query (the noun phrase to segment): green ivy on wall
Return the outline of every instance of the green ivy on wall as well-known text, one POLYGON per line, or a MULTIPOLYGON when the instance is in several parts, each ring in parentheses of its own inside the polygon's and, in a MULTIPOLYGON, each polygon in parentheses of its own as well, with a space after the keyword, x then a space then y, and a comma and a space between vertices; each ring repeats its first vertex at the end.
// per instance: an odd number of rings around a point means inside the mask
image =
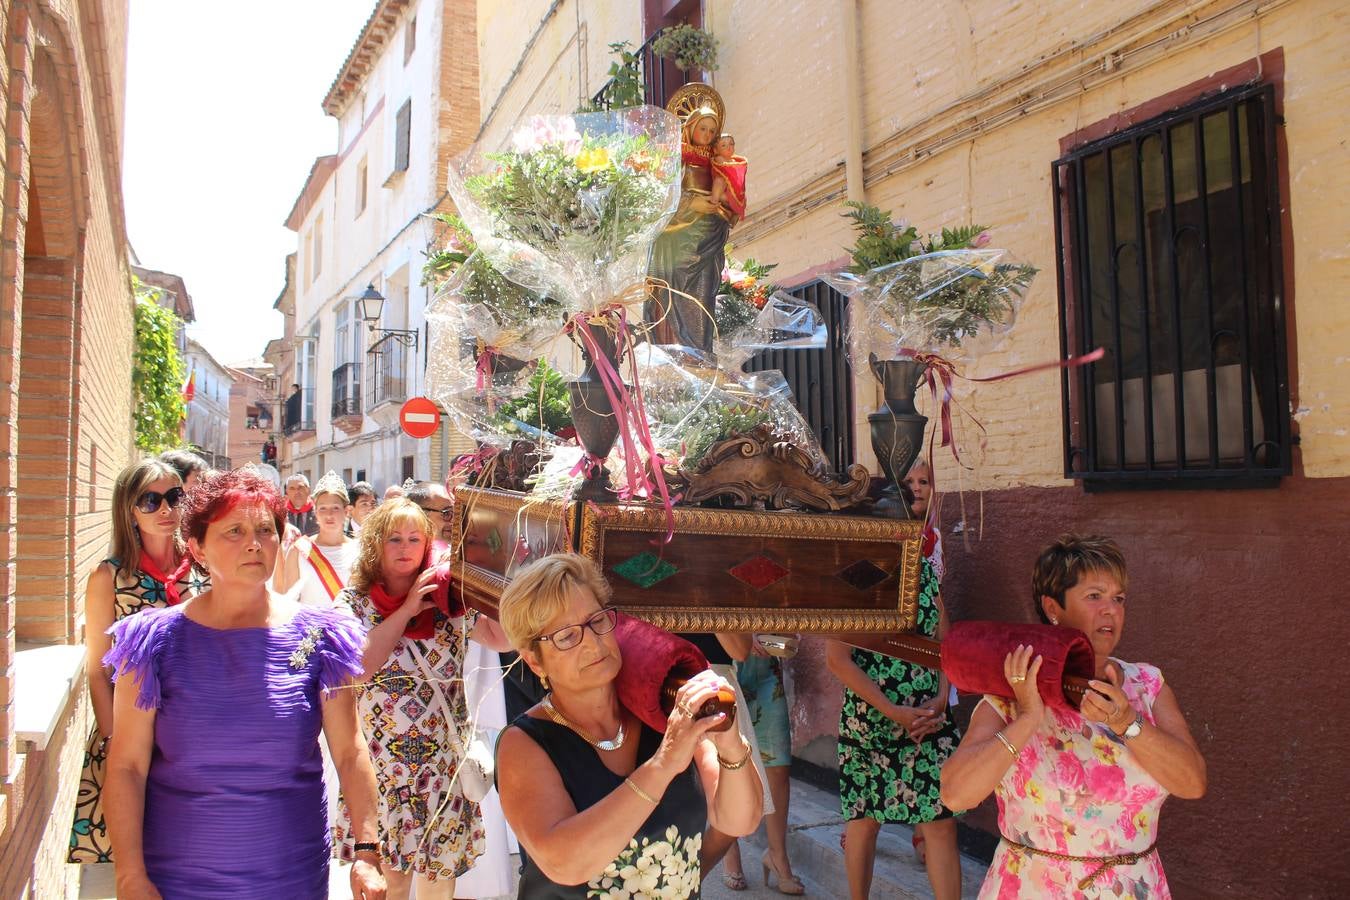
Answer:
POLYGON ((135 444, 144 453, 155 454, 181 445, 180 428, 186 413, 182 390, 185 379, 185 366, 176 343, 176 335, 181 323, 172 310, 159 305, 159 291, 144 285, 137 279, 133 279, 136 298, 134 318, 136 342, 133 364, 133 386, 135 393, 135 444))

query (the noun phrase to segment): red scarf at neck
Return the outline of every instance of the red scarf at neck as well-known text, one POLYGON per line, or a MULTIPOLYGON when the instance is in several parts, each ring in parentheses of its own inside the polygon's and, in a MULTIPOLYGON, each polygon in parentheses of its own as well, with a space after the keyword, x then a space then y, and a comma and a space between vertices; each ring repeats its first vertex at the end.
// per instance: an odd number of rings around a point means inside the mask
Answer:
POLYGON ((308 501, 304 507, 298 509, 294 507, 288 499, 285 502, 285 509, 288 514, 304 514, 310 512, 313 508, 313 503, 312 499, 308 501))
POLYGON ((142 549, 138 566, 139 570, 163 585, 168 602, 170 606, 179 604, 183 600, 177 583, 188 573, 192 563, 191 554, 185 553, 174 571, 167 575, 161 571, 145 550, 142 549))
MULTIPOLYGON (((403 635, 411 639, 426 640, 433 637, 437 610, 433 608, 419 613, 408 622, 403 635)), ((382 618, 386 618, 398 610, 403 604, 406 598, 406 594, 396 597, 391 597, 381 584, 377 583, 371 586, 369 596, 376 610, 382 618)))

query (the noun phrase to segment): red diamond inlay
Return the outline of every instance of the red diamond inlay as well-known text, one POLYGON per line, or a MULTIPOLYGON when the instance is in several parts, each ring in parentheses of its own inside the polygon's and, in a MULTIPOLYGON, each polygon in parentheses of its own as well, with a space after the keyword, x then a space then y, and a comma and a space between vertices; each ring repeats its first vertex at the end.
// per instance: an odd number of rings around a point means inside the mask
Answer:
POLYGON ((728 570, 731 576, 757 590, 762 590, 788 576, 791 571, 775 561, 765 556, 757 556, 749 559, 728 570))

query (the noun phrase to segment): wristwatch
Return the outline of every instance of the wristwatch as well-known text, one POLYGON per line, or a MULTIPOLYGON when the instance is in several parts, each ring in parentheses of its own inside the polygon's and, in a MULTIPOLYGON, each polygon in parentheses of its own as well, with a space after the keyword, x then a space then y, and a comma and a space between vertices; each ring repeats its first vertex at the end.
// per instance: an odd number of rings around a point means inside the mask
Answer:
POLYGON ((1128 740, 1136 737, 1141 733, 1143 721, 1141 714, 1137 713, 1134 720, 1121 735, 1121 737, 1128 740))

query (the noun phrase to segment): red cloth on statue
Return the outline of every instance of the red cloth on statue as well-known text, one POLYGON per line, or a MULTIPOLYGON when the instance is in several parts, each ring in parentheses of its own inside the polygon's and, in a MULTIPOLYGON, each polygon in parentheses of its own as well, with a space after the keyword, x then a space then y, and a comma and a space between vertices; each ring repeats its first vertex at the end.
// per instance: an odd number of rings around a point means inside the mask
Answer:
POLYGON ((746 210, 746 179, 748 163, 743 156, 734 155, 725 161, 715 157, 711 160, 713 175, 725 183, 721 204, 734 213, 737 219, 743 218, 746 210))
POLYGON ((614 685, 620 702, 644 723, 659 733, 665 734, 669 714, 662 706, 662 687, 670 676, 689 678, 709 668, 706 658, 692 643, 646 622, 620 613, 614 633, 621 652, 622 664, 614 685))
POLYGON ((1029 644, 1044 658, 1036 681, 1045 704, 1067 711, 1077 708, 1064 692, 1062 682, 1065 675, 1093 678, 1095 674, 1095 654, 1087 637, 1079 630, 1060 626, 982 621, 965 621, 952 624, 941 643, 941 668, 953 685, 965 693, 988 694, 1014 700, 1014 693, 1004 674, 1004 660, 1018 645, 1029 644))

